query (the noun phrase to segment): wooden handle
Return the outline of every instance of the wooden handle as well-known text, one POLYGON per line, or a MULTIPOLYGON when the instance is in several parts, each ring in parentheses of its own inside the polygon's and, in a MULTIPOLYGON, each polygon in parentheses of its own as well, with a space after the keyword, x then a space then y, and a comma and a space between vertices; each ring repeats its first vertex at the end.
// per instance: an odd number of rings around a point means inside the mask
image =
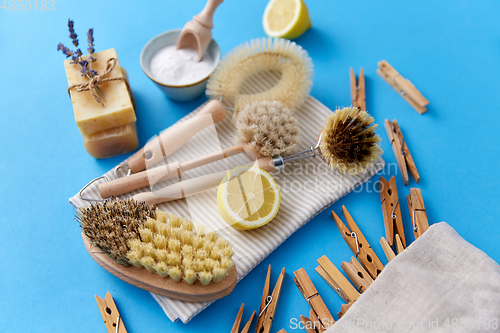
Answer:
POLYGON ((105 182, 99 184, 99 192, 102 198, 107 198, 120 195, 126 193, 151 185, 164 180, 170 179, 176 176, 180 176, 185 172, 192 169, 221 160, 225 158, 233 156, 245 151, 243 146, 234 146, 224 150, 182 163, 174 162, 166 165, 153 168, 133 174, 129 176, 120 178, 105 182))
POLYGON ((134 200, 145 202, 152 205, 184 198, 218 186, 228 171, 219 172, 210 174, 180 182, 166 187, 158 191, 142 193, 133 196, 134 200))
POLYGON ((177 150, 193 136, 205 128, 224 119, 226 115, 225 106, 220 102, 216 100, 212 100, 206 104, 202 110, 194 117, 169 128, 161 133, 149 142, 140 150, 129 159, 128 165, 132 173, 136 173, 145 170, 146 166, 152 166, 171 154, 177 150), (147 161, 145 157, 148 157, 147 161))
POLYGON ((181 174, 181 167, 178 162, 174 162, 167 165, 156 167, 128 176, 101 183, 100 183, 98 188, 100 195, 103 199, 123 194, 154 184, 159 181, 170 179, 181 174))
POLYGON ((213 16, 216 9, 223 1, 224 0, 208 0, 207 3, 202 11, 198 14, 192 18, 205 27, 209 29, 213 29, 213 16))
MULTIPOLYGON (((166 187, 153 193, 151 192, 141 193, 132 197, 136 200, 145 202, 149 204, 156 204, 181 199, 189 196, 218 186, 228 171, 219 172, 210 174, 180 182, 166 187)), ((265 157, 267 158, 261 158, 255 161, 254 165, 266 171, 271 172, 275 170, 272 158, 265 157)))

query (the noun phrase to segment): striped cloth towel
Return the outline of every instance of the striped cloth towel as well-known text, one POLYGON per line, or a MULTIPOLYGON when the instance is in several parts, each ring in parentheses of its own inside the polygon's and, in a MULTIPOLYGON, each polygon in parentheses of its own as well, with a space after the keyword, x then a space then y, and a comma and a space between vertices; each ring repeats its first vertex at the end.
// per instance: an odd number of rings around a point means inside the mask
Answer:
MULTIPOLYGON (((250 231, 239 231, 228 226, 219 215, 216 202, 216 189, 209 190, 186 199, 160 204, 159 208, 190 219, 195 223, 203 224, 218 231, 220 235, 230 241, 235 251, 233 259, 238 270, 238 282, 297 230, 319 213, 341 197, 368 180, 384 167, 384 162, 381 158, 365 175, 348 176, 329 170, 321 158, 310 158, 287 165, 282 171, 273 174, 281 192, 281 205, 277 216, 266 226, 250 231)), ((224 120, 198 133, 179 150, 168 157, 167 164, 174 161, 183 162, 232 146, 235 129, 229 115, 224 120)), ((315 145, 320 131, 326 118, 332 111, 312 97, 308 97, 305 103, 296 113, 301 132, 299 149, 306 149, 315 145)), ((152 294, 172 322, 179 319, 185 324, 212 302, 190 303, 171 299, 156 294, 152 294)), ((214 163, 183 173, 182 180, 231 168, 238 165, 248 164, 248 157, 237 155, 227 160, 214 163)), ((271 87, 279 80, 279 73, 269 72, 254 75, 247 80, 242 88, 243 93, 255 93, 271 87)), ((85 197, 100 199, 96 186, 92 186, 85 190, 85 197)), ((69 202, 76 207, 83 207, 89 205, 76 194, 69 202)), ((123 199, 138 193, 151 190, 144 188, 119 197, 123 199)), ((193 117, 202 107, 201 106, 179 121, 193 117)), ((104 174, 110 179, 114 178, 113 171, 104 174)))

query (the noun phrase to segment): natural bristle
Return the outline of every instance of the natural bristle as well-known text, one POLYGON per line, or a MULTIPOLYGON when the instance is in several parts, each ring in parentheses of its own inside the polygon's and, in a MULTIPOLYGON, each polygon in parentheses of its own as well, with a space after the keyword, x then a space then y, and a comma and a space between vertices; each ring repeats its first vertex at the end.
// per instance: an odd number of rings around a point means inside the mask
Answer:
POLYGON ((299 142, 299 127, 296 119, 290 110, 286 108, 279 102, 262 101, 244 105, 236 123, 237 133, 235 139, 235 144, 247 146, 253 151, 261 154, 266 157, 291 153, 295 151, 299 142))
POLYGON ((139 228, 146 222, 147 218, 156 218, 156 207, 130 199, 125 200, 110 200, 100 203, 96 203, 87 208, 78 209, 75 219, 80 223, 84 233, 91 241, 96 246, 102 251, 122 265, 129 266, 131 264, 127 257, 128 246, 121 246, 121 244, 126 244, 130 240, 139 238, 139 228), (114 234, 114 238, 109 236, 114 234))
POLYGON ((194 226, 192 222, 170 213, 163 212, 152 206, 129 199, 124 201, 114 200, 91 204, 91 207, 79 210, 76 217, 84 232, 93 244, 120 264, 127 266, 145 267, 150 273, 156 273, 165 278, 169 277, 178 282, 183 280, 190 284, 198 280, 205 286, 211 282, 217 283, 227 276, 234 264, 232 260, 233 251, 228 242, 213 232, 209 232, 202 226, 194 226), (223 251, 217 245, 223 245, 223 251))
POLYGON ((356 108, 344 108, 335 111, 332 115, 328 117, 321 134, 321 139, 320 148, 322 156, 326 160, 330 167, 338 170, 343 173, 354 174, 365 173, 379 158, 383 152, 378 144, 381 140, 379 136, 375 133, 376 125, 373 118, 365 111, 361 111, 356 108))
POLYGON ((222 101, 233 103, 238 112, 244 105, 259 101, 279 101, 287 108, 294 111, 303 104, 309 93, 312 85, 313 67, 311 59, 305 50, 294 42, 285 39, 275 38, 264 38, 252 40, 233 49, 222 59, 214 73, 209 77, 206 94, 217 100, 222 97, 222 101), (253 94, 243 94, 240 90, 244 82, 253 74, 265 70, 272 70, 281 72, 281 78, 278 84, 265 91, 253 94))

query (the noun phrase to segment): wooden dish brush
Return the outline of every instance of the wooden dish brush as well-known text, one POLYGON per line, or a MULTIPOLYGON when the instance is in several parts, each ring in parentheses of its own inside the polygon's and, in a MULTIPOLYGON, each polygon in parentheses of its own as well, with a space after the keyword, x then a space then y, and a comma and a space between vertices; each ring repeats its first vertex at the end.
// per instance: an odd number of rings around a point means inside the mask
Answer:
MULTIPOLYGON (((235 146, 193 160, 180 163, 174 162, 137 173, 105 182, 99 184, 99 191, 102 198, 116 196, 178 176, 189 170, 233 156, 244 152, 248 154, 252 159, 292 153, 296 151, 299 141, 299 128, 298 123, 291 110, 285 108, 278 102, 271 102, 263 101, 245 105, 242 110, 240 119, 236 123, 236 132, 234 140, 235 146)), ((185 194, 188 189, 184 188, 185 194)))
POLYGON ((94 260, 102 267, 115 276, 139 288, 175 299, 191 302, 205 301, 219 299, 231 293, 236 284, 237 272, 232 257, 234 252, 228 241, 220 237, 214 232, 208 232, 201 226, 196 226, 188 220, 160 210, 153 206, 127 199, 127 200, 110 200, 93 204, 87 208, 82 208, 77 211, 76 218, 82 228, 82 236, 86 249, 94 260))
MULTIPOLYGON (((270 157, 263 157, 256 160, 254 165, 266 171, 271 172, 284 168, 285 163, 310 157, 321 156, 331 169, 335 169, 342 173, 346 173, 350 175, 363 174, 377 161, 383 152, 378 144, 381 140, 375 131, 377 126, 374 122, 374 118, 365 111, 350 107, 337 110, 327 117, 319 135, 317 144, 304 151, 283 157, 279 155, 270 157)), ((228 171, 220 172, 206 175, 177 183, 154 192, 141 193, 134 196, 136 200, 153 204, 180 199, 203 191, 218 186, 228 171)))

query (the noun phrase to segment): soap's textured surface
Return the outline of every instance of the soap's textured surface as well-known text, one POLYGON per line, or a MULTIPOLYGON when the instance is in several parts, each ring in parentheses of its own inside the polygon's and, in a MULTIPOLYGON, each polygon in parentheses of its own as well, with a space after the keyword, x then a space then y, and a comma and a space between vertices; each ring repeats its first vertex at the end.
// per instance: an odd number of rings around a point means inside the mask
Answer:
MULTIPOLYGON (((125 125, 136 121, 134 109, 127 87, 124 81, 114 81, 101 83, 99 87, 105 95, 104 107, 96 101, 94 99, 89 91, 78 92, 73 89, 70 93, 76 122, 81 134, 84 136, 125 125)), ((79 66, 71 63, 71 59, 67 59, 64 63, 69 86, 88 82, 88 78, 81 75, 79 66)), ((93 54, 97 61, 92 63, 92 68, 97 70, 100 75, 104 72, 108 59, 113 58, 118 59, 115 49, 109 49, 93 54)), ((124 77, 123 73, 118 61, 113 70, 109 73, 107 77, 124 77)), ((88 56, 82 56, 86 60, 88 56)))
POLYGON ((135 121, 126 125, 83 136, 84 145, 88 153, 95 158, 105 158, 131 152, 135 150, 138 146, 138 141, 135 121))

